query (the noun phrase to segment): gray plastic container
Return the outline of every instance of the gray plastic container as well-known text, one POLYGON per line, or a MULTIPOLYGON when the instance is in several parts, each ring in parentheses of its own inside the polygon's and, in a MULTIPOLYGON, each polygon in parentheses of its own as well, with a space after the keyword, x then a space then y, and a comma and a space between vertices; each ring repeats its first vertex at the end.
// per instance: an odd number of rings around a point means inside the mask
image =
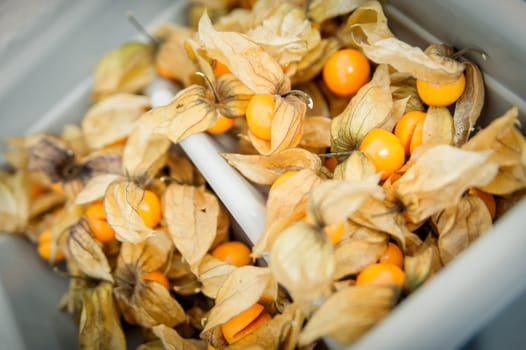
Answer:
MULTIPOLYGON (((126 12, 131 9, 142 23, 152 24, 164 18, 182 20, 185 7, 185 1, 158 0, 140 1, 136 0, 90 1, 49 0, 45 6, 36 0, 8 1, 0 4, 0 31, 5 35, 0 43, 0 92, 1 120, 0 137, 44 130, 57 131, 67 122, 78 122, 88 106, 88 93, 94 65, 102 54, 137 35, 133 27, 126 22, 126 12), (13 25, 16 15, 21 16, 17 25, 13 25)), ((434 279, 407 299, 382 322, 350 349, 481 349, 520 348, 526 341, 522 328, 526 321, 526 261, 523 257, 526 238, 523 217, 526 213, 526 201, 522 201, 495 225, 494 229, 474 244, 434 279)), ((460 48, 475 47, 482 49, 489 55, 485 62, 478 55, 470 55, 483 69, 488 90, 482 125, 501 114, 513 104, 519 107, 524 125, 526 114, 526 76, 523 72, 523 63, 526 56, 525 24, 522 20, 526 14, 526 1, 507 0, 497 3, 486 0, 442 1, 392 0, 385 7, 393 31, 403 39, 415 44, 443 41, 460 48)), ((78 347, 77 327, 70 316, 55 309, 67 288, 67 281, 53 273, 47 264, 37 257, 32 246, 25 240, 9 236, 0 236, 0 349, 70 349, 78 347)), ((133 348, 138 339, 132 338, 128 347, 133 348)), ((332 349, 341 349, 337 345, 328 343, 332 349)))

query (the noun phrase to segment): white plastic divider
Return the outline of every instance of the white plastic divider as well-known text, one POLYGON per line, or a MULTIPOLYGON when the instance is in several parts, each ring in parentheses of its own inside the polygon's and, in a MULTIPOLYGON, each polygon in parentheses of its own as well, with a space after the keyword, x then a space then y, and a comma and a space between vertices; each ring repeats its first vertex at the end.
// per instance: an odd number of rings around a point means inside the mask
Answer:
MULTIPOLYGON (((180 144, 184 151, 203 175, 208 183, 223 203, 252 243, 256 242, 264 230, 266 216, 265 205, 266 200, 260 192, 242 176, 228 164, 221 154, 223 150, 213 139, 209 134, 199 133, 182 140, 180 144)), ((152 106, 156 107, 168 104, 176 94, 177 88, 170 82, 158 77, 150 86, 147 93, 150 97, 152 106)))

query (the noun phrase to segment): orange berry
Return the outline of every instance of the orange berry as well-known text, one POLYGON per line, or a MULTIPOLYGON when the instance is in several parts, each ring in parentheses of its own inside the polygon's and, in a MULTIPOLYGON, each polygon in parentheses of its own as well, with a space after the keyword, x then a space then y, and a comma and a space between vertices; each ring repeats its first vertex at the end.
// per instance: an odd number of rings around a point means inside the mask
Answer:
POLYGON ((43 187, 35 183, 31 183, 31 197, 34 198, 38 197, 44 191, 43 187))
POLYGON ((403 253, 402 252, 400 248, 395 244, 391 242, 389 242, 387 247, 380 257, 379 260, 380 263, 386 263, 395 265, 401 268, 403 267, 404 259, 403 253))
MULTIPOLYGON (((52 241, 51 243, 52 238, 51 229, 46 229, 38 236, 37 241, 38 242, 37 249, 38 254, 45 260, 49 261, 52 257, 52 253, 51 249, 52 241)), ((56 253, 54 257, 54 262, 58 262, 63 261, 65 257, 60 247, 57 247, 56 253)))
POLYGON ((496 214, 496 202, 494 197, 492 194, 488 193, 476 188, 471 188, 469 191, 470 194, 475 195, 482 199, 487 207, 490 214, 492 220, 495 218, 496 214))
POLYGON ((223 133, 231 129, 235 123, 235 119, 233 118, 228 118, 221 115, 219 115, 217 119, 215 124, 208 128, 207 131, 208 132, 212 134, 218 134, 223 133))
POLYGON ((322 73, 324 82, 333 93, 344 96, 356 93, 362 86, 366 84, 369 79, 370 73, 370 65, 368 59, 359 51, 355 49, 343 49, 334 53, 324 64, 322 73))
POLYGON ((376 263, 368 266, 361 271, 357 276, 356 285, 396 285, 402 287, 404 283, 405 279, 405 274, 403 270, 399 267, 395 265, 387 263, 376 263))
POLYGON ((334 245, 338 244, 340 242, 344 232, 344 222, 338 222, 333 224, 324 227, 324 231, 327 235, 333 244, 334 245))
POLYGON ((51 188, 54 189, 52 190, 58 193, 64 194, 64 190, 62 185, 63 184, 59 182, 51 184, 51 188))
POLYGON ((211 255, 221 260, 233 265, 238 266, 243 266, 251 264, 252 261, 250 255, 251 251, 249 247, 243 243, 238 241, 230 241, 222 243, 215 247, 211 253, 211 255))
POLYGON ((394 133, 398 138, 404 147, 405 152, 408 156, 410 153, 410 147, 414 132, 418 124, 423 124, 427 113, 420 111, 411 111, 406 113, 405 113, 395 126, 394 133))
POLYGON ((217 350, 217 348, 216 348, 212 345, 211 344, 207 344, 207 350, 217 350))
POLYGON ((448 106, 455 102, 464 92, 466 83, 464 74, 462 74, 459 79, 451 83, 440 84, 436 84, 417 79, 416 82, 417 92, 421 100, 429 106, 448 106))
POLYGON ((246 119, 249 130, 258 138, 269 141, 271 138, 271 129, 275 103, 273 97, 270 95, 254 95, 248 103, 246 111, 246 119))
POLYGON ((105 148, 109 148, 118 146, 122 146, 126 144, 128 138, 129 137, 125 136, 123 137, 122 137, 109 144, 106 145, 105 148))
POLYGON ((102 201, 98 201, 91 204, 86 211, 86 215, 88 219, 88 223, 92 233, 96 239, 103 243, 112 241, 115 237, 115 232, 111 226, 108 223, 106 219, 106 215, 102 201))
POLYGON ((158 75, 167 79, 173 79, 175 78, 174 74, 170 71, 168 67, 166 67, 163 65, 161 60, 157 60, 155 66, 156 71, 158 74, 158 75))
POLYGON ((288 178, 297 173, 297 171, 288 171, 282 174, 273 182, 272 187, 277 186, 285 182, 288 178))
POLYGON ((371 130, 363 139, 360 145, 359 150, 365 153, 375 166, 377 172, 382 172, 381 179, 384 180, 397 170, 401 168, 405 161, 405 153, 404 148, 399 139, 393 134, 385 130, 376 128, 371 130))
POLYGON ((216 60, 213 65, 214 75, 217 77, 219 77, 225 74, 227 74, 231 73, 230 69, 224 64, 221 62, 216 60))
POLYGON ((139 214, 142 218, 146 226, 150 228, 155 228, 160 222, 162 214, 161 205, 159 197, 153 192, 145 189, 143 198, 138 207, 137 210, 139 214))
POLYGON ((141 276, 143 280, 147 280, 154 281, 161 284, 162 285, 168 290, 170 290, 170 283, 166 275, 160 271, 156 270, 151 272, 144 274, 141 276))
POLYGON ((324 159, 324 166, 333 173, 335 169, 338 164, 336 157, 329 157, 324 159))
POLYGON ((221 328, 224 337, 227 341, 230 344, 240 339, 256 329, 264 323, 271 319, 270 315, 266 313, 263 313, 264 307, 260 304, 257 303, 252 306, 231 319, 222 325, 221 328))

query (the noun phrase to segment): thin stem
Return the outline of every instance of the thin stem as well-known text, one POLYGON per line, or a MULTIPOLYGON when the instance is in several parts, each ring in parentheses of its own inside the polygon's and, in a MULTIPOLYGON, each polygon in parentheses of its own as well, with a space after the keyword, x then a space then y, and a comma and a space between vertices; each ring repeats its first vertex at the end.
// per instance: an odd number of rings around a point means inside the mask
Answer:
POLYGON ((317 155, 322 158, 336 157, 340 157, 347 156, 351 155, 354 151, 344 151, 340 152, 334 152, 318 154, 317 155))
POLYGON ((301 90, 290 90, 282 95, 282 97, 287 97, 285 96, 293 95, 299 98, 304 102, 306 103, 309 109, 313 109, 314 104, 313 100, 311 96, 305 92, 301 90))
POLYGON ((487 54, 484 50, 477 48, 464 48, 460 50, 451 55, 451 58, 456 59, 463 55, 467 53, 472 52, 479 54, 483 60, 487 60, 488 55, 487 54))
POLYGON ((151 35, 146 29, 137 19, 131 11, 128 11, 127 15, 128 19, 133 26, 140 32, 144 34, 154 45, 158 47, 160 44, 159 40, 151 35))
POLYGON ((214 86, 208 77, 202 72, 196 72, 195 74, 203 78, 205 81, 209 89, 213 94, 215 103, 219 103, 219 98, 217 94, 214 86))

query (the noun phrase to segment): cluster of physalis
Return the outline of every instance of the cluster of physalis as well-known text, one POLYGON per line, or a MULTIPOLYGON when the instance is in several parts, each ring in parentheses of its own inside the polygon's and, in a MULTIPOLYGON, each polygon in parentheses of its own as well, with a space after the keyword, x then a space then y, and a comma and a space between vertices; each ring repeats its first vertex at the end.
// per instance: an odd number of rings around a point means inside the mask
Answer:
POLYGON ((436 44, 422 50, 398 39, 390 29, 379 1, 208 1, 204 0, 191 2, 188 27, 168 23, 156 29, 149 43, 130 42, 105 55, 96 67, 91 106, 78 125, 66 125, 61 135, 39 134, 8 139, 8 170, 0 172, 0 231, 28 236, 44 259, 63 268, 71 283, 61 305, 78 319, 81 348, 126 349, 122 320, 143 330, 144 342, 139 349, 311 349, 318 339, 328 336, 345 345, 357 340, 403 300, 492 227, 492 223, 523 196, 526 185, 526 141, 518 129, 518 112, 515 107, 482 128, 476 125, 484 103, 484 80, 477 66, 447 46, 436 44), (239 142, 238 152, 222 156, 249 180, 268 189, 266 227, 251 249, 241 242, 232 241, 229 214, 176 143, 190 135, 204 131, 227 134, 239 142), (156 74, 180 84, 181 90, 168 105, 152 108, 144 92, 156 74), (254 259, 264 257, 263 267, 253 265, 254 259))

